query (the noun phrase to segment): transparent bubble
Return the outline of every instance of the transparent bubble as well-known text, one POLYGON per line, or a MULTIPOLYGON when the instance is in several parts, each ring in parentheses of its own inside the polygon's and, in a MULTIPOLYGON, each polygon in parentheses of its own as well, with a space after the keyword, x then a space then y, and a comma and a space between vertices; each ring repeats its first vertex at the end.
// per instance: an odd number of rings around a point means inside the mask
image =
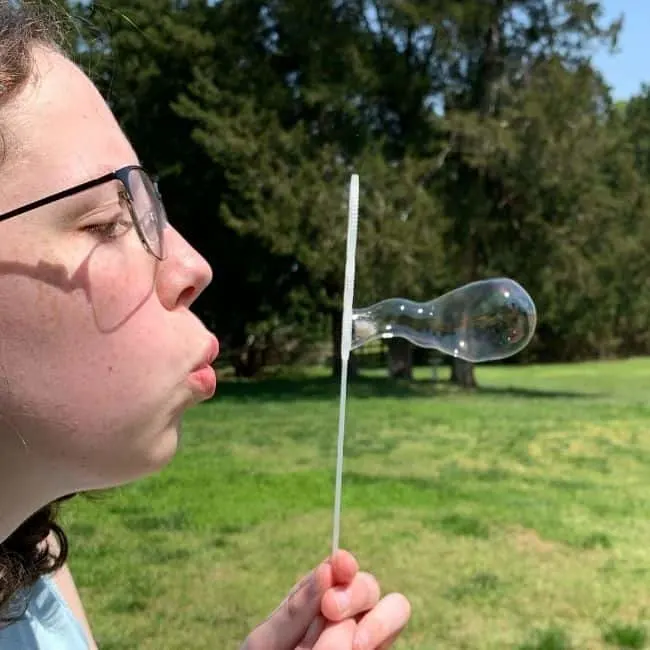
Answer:
POLYGON ((367 307, 353 310, 352 350, 374 339, 403 338, 420 347, 435 349, 443 353, 475 363, 503 359, 519 352, 531 341, 536 325, 536 308, 529 294, 515 281, 505 278, 496 278, 474 282, 456 289, 428 302, 420 303, 400 298, 387 299, 367 307))

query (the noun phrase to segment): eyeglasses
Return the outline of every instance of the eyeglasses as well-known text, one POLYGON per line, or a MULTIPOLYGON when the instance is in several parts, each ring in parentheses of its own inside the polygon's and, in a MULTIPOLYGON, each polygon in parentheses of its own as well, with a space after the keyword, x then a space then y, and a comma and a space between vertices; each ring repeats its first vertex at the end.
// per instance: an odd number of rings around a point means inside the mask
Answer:
POLYGON ((125 201, 128 207, 131 218, 139 238, 145 249, 158 260, 163 260, 165 256, 163 231, 168 223, 165 209, 156 184, 142 167, 135 165, 124 167, 115 171, 65 190, 45 197, 0 215, 0 222, 27 212, 111 181, 117 181, 121 183, 120 195, 125 201))

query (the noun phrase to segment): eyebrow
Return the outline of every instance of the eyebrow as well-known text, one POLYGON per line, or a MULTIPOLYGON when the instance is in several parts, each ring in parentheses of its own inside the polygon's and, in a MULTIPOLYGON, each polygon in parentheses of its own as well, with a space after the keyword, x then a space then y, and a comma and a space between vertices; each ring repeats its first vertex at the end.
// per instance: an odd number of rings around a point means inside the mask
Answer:
POLYGON ((67 189, 49 195, 21 206, 3 214, 0 214, 0 221, 11 218, 65 198, 81 193, 88 189, 107 183, 111 180, 118 180, 113 173, 108 173, 101 176, 67 189))
POLYGON ((77 213, 72 216, 66 216, 65 220, 75 221, 111 211, 116 207, 122 208, 123 207, 118 197, 116 197, 100 202, 102 203, 93 203, 92 208, 90 205, 82 210, 74 211, 77 213))
POLYGON ((111 210, 120 204, 117 190, 118 188, 112 184, 106 184, 106 191, 95 193, 87 193, 73 194, 60 201, 56 201, 52 203, 52 215, 54 219, 66 227, 74 227, 77 223, 86 219, 96 213, 102 213, 107 210, 111 210), (113 191, 109 191, 112 186, 113 191))

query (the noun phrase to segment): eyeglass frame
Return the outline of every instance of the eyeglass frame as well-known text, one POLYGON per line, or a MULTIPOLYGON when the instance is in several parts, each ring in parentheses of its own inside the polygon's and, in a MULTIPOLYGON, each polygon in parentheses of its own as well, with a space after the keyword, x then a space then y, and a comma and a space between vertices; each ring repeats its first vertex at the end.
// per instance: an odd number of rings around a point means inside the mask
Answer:
POLYGON ((0 222, 23 214, 33 210, 115 180, 121 183, 125 191, 125 197, 128 203, 129 213, 139 238, 146 251, 160 261, 165 260, 165 254, 162 232, 167 222, 166 212, 156 182, 141 165, 128 165, 96 178, 28 203, 0 215, 0 222), (129 174, 134 171, 140 171, 149 179, 156 194, 159 204, 159 209, 156 217, 159 222, 160 230, 160 242, 161 254, 159 255, 153 250, 144 233, 137 217, 133 195, 129 181, 129 174))

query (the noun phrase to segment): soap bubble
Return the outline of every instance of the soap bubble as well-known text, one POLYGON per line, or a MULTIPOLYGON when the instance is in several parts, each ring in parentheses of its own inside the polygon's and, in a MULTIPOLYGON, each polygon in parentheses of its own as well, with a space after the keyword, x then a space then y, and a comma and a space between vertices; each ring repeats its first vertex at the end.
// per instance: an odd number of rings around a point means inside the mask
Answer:
POLYGON ((422 303, 400 298, 387 299, 367 307, 353 310, 352 321, 352 350, 372 340, 400 337, 419 347, 435 349, 443 353, 474 363, 503 359, 518 353, 530 342, 536 328, 536 308, 529 294, 515 281, 505 278, 495 278, 470 283, 447 293, 431 301, 422 303))

